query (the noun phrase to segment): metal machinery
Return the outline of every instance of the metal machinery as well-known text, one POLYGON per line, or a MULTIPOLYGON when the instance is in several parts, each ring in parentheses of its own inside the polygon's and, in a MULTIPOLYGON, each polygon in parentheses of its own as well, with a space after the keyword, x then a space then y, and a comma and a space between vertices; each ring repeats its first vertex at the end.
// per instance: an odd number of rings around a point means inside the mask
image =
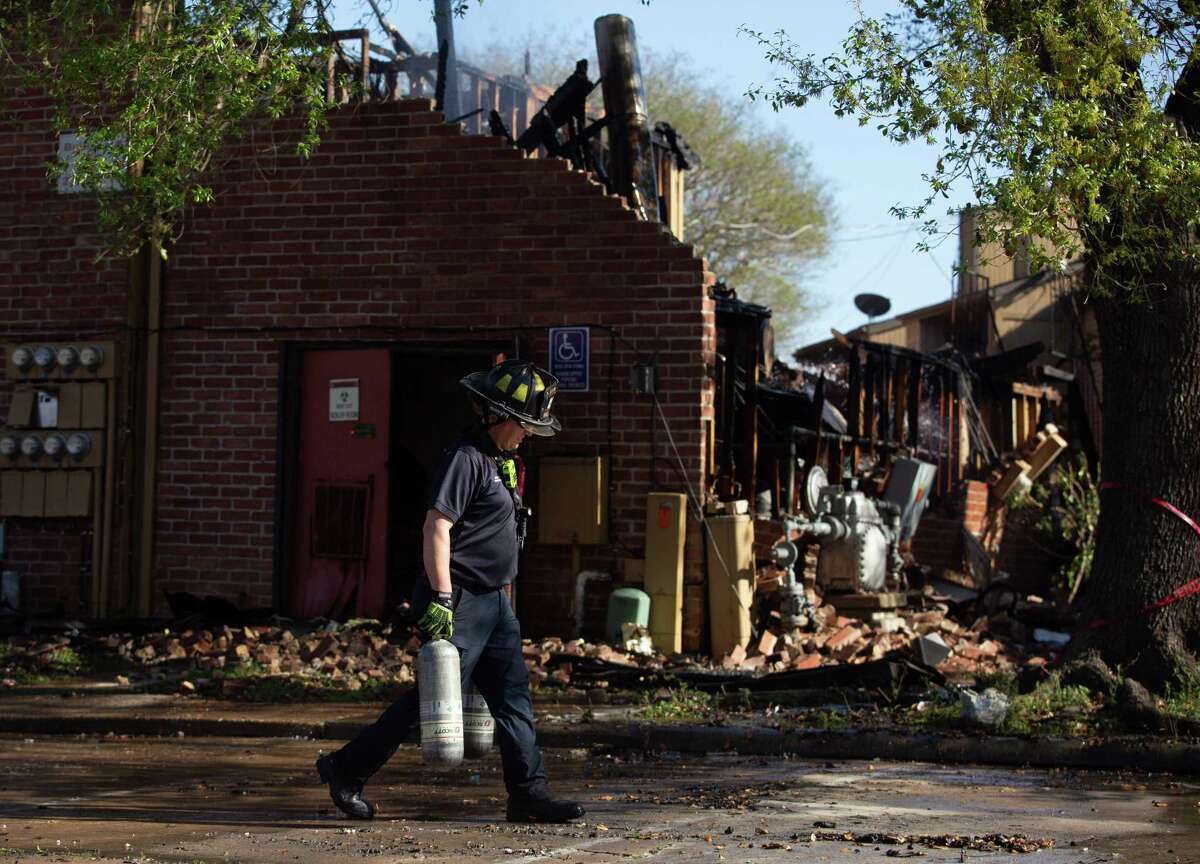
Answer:
POLYGON ((885 590, 889 580, 899 582, 903 563, 898 546, 911 537, 928 502, 928 491, 933 482, 935 467, 917 460, 901 459, 894 464, 883 499, 870 499, 857 486, 857 481, 851 478, 845 486, 828 484, 823 470, 813 467, 805 478, 802 497, 804 514, 784 520, 784 537, 772 548, 773 562, 785 572, 785 580, 780 589, 782 623, 789 628, 808 624, 809 603, 802 582, 796 579, 795 566, 801 557, 797 542, 817 542, 820 546, 816 581, 826 593, 873 593, 885 590))

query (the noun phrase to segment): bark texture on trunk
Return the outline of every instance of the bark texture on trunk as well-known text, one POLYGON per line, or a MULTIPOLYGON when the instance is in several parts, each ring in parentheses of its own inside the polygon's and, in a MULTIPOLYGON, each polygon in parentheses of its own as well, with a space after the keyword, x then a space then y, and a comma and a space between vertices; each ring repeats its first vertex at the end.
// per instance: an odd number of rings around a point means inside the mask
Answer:
POLYGON ((1161 498, 1194 518, 1200 517, 1200 293, 1195 272, 1172 275, 1150 291, 1150 302, 1132 303, 1120 297, 1094 298, 1103 364, 1104 434, 1101 480, 1122 487, 1102 492, 1094 566, 1082 593, 1083 617, 1068 654, 1071 659, 1097 653, 1106 663, 1159 692, 1186 671, 1195 670, 1200 641, 1200 594, 1145 615, 1140 610, 1200 576, 1200 538, 1185 522, 1144 497, 1161 498), (1088 622, 1102 618, 1112 622, 1100 629, 1087 629, 1088 622))

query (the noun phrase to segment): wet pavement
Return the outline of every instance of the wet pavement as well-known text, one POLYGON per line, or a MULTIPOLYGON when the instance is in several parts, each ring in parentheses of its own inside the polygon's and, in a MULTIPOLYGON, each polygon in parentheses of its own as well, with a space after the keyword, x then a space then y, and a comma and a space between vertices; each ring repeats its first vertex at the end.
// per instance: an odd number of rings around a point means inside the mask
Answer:
POLYGON ((933 862, 996 861, 1093 863, 1115 861, 1200 863, 1200 781, 1157 776, 858 762, 832 764, 726 755, 704 757, 546 750, 548 769, 557 792, 582 800, 589 812, 585 823, 569 826, 513 826, 501 821, 505 795, 496 757, 455 769, 434 770, 421 765, 418 748, 405 746, 367 789, 382 811, 373 823, 349 822, 334 811, 311 766, 323 742, 296 739, 61 737, 0 737, 0 860, 236 862, 429 861, 583 862, 619 860, 769 862, 884 862, 907 857, 933 862), (1017 835, 1054 840, 1054 848, 1025 854, 940 848, 919 843, 853 842, 846 834, 1017 835))

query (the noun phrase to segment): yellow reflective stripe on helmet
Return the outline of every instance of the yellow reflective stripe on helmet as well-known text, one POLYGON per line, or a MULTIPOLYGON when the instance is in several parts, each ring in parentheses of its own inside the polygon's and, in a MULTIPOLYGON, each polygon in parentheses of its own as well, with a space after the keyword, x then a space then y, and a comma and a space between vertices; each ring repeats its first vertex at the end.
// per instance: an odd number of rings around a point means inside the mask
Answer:
POLYGON ((545 390, 545 385, 541 377, 535 373, 533 376, 535 387, 535 392, 541 392, 545 390))
POLYGON ((512 394, 513 398, 518 401, 524 403, 528 395, 528 383, 522 383, 514 389, 512 394))
POLYGON ((508 388, 512 381, 512 374, 506 374, 497 380, 496 385, 497 389, 503 392, 507 392, 508 388))

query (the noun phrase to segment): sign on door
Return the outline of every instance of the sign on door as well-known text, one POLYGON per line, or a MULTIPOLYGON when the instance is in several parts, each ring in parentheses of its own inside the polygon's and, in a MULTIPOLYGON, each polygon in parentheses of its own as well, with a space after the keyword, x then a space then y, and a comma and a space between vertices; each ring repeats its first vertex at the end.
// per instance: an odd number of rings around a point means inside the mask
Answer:
POLYGON ((331 379, 329 395, 329 421, 334 422, 342 422, 357 421, 359 417, 359 379, 331 379))

